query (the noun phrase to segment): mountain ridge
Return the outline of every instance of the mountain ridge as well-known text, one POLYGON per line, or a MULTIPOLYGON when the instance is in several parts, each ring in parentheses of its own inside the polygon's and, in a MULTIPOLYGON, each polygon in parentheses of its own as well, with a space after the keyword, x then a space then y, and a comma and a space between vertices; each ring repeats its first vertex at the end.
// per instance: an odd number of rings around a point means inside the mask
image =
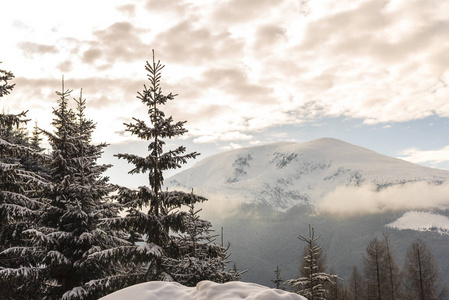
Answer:
POLYGON ((276 210, 285 211, 296 205, 311 204, 317 204, 325 197, 340 187, 359 187, 365 185, 372 185, 375 189, 380 190, 393 186, 417 182, 426 182, 436 186, 449 181, 449 171, 430 168, 381 154, 365 148, 332 138, 323 138, 301 143, 289 142, 281 142, 232 150, 210 156, 198 162, 194 166, 167 179, 167 186, 172 189, 180 188, 193 189, 207 197, 212 198, 217 196, 229 199, 238 199, 245 204, 259 204, 268 205, 276 210))

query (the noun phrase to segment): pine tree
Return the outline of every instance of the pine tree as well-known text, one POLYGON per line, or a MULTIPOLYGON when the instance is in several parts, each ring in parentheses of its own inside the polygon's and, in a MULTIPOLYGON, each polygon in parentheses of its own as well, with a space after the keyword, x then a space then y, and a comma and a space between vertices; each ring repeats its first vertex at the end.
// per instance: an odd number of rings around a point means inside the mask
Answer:
POLYGON ((57 108, 53 110, 55 117, 52 123, 55 129, 53 133, 44 131, 52 147, 50 169, 51 188, 46 190, 47 203, 44 209, 40 211, 40 217, 37 226, 27 232, 31 239, 32 245, 29 249, 33 249, 39 262, 33 265, 33 271, 40 276, 36 279, 40 284, 40 288, 36 293, 37 299, 96 299, 117 288, 109 284, 109 279, 121 274, 121 266, 113 263, 104 264, 100 257, 93 255, 99 252, 129 244, 121 233, 101 226, 102 219, 117 215, 119 206, 110 202, 108 195, 115 189, 108 182, 108 178, 101 175, 109 166, 96 164, 106 144, 91 145, 91 135, 96 125, 84 117, 85 101, 80 94, 76 115, 68 105, 68 98, 71 91, 65 90, 63 85, 62 92, 57 92, 59 99, 57 108))
MULTIPOLYGON (((9 84, 9 80, 10 82, 14 77, 13 73, 12 72, 0 69, 0 97, 2 97, 9 94, 13 89, 15 85, 16 84, 9 84)), ((5 127, 6 123, 5 123, 0 124, 5 127)))
MULTIPOLYGON (((37 157, 25 157, 21 162, 25 169, 33 172, 47 180, 50 179, 49 172, 50 174, 49 165, 49 161, 36 158, 37 157)), ((36 122, 32 132, 32 136, 30 137, 27 145, 37 153, 45 157, 48 156, 43 154, 45 149, 41 147, 42 140, 41 136, 41 132, 36 122)))
POLYGON ((187 286, 194 286, 202 280, 208 280, 221 283, 231 281, 240 280, 240 272, 234 272, 226 270, 229 255, 227 252, 230 244, 226 247, 215 244, 215 237, 218 235, 211 235, 212 229, 212 224, 210 222, 200 219, 199 213, 202 209, 196 210, 192 202, 189 206, 189 211, 184 220, 185 228, 185 232, 176 236, 171 237, 173 242, 179 250, 181 259, 165 258, 163 264, 168 270, 175 281, 187 286))
MULTIPOLYGON (((26 158, 45 159, 28 147, 26 136, 21 128, 28 120, 24 119, 26 111, 16 115, 10 114, 0 114, 0 121, 0 287, 3 299, 32 299, 35 286, 31 283, 24 284, 34 273, 29 271, 29 262, 35 260, 32 251, 27 251, 30 244, 23 232, 34 227, 38 216, 37 212, 39 208, 43 207, 40 192, 47 183, 39 176, 24 167, 21 163, 26 158)), ((7 83, 14 78, 13 73, 0 70, 0 97, 9 94, 14 86, 7 83)))
POLYGON ((429 247, 420 239, 418 239, 407 249, 406 261, 404 269, 405 273, 405 277, 406 299, 420 300, 441 299, 446 299, 447 293, 447 289, 440 284, 438 270, 436 263, 429 247))
POLYGON ((136 191, 120 186, 117 200, 126 207, 127 215, 123 218, 116 218, 108 221, 109 226, 122 228, 129 232, 133 240, 144 239, 145 245, 127 248, 126 254, 140 253, 140 258, 132 261, 137 266, 132 275, 135 279, 135 283, 152 280, 174 280, 170 272, 174 260, 183 260, 179 247, 173 240, 171 234, 185 231, 185 224, 186 212, 180 210, 181 206, 207 200, 205 198, 193 194, 176 191, 162 191, 164 181, 163 172, 170 169, 177 169, 189 159, 197 157, 199 153, 194 152, 185 154, 186 150, 185 146, 180 146, 173 150, 165 150, 165 140, 182 135, 188 131, 184 127, 184 122, 174 122, 172 117, 166 117, 161 107, 174 99, 176 95, 171 94, 163 95, 160 85, 161 73, 164 66, 154 60, 154 50, 152 63, 147 62, 145 68, 148 72, 149 88, 145 84, 143 92, 139 92, 137 97, 148 108, 149 124, 142 120, 134 118, 135 123, 126 124, 126 130, 141 139, 149 142, 148 149, 149 153, 145 158, 132 154, 117 154, 118 159, 124 159, 135 166, 129 174, 148 173, 149 186, 141 186, 136 191), (169 265, 163 263, 168 260, 172 260, 169 265), (147 212, 141 211, 148 208, 147 212))
POLYGON ((304 267, 304 272, 305 276, 295 279, 288 280, 286 284, 298 289, 298 293, 310 300, 326 300, 329 292, 324 285, 326 283, 335 283, 339 276, 325 273, 325 272, 319 269, 318 261, 322 251, 320 246, 316 242, 321 236, 315 237, 314 229, 309 224, 309 237, 298 236, 299 239, 307 243, 306 253, 304 255, 304 260, 306 263, 304 267))
POLYGON ((274 270, 275 274, 275 279, 270 280, 275 284, 275 288, 278 289, 285 289, 282 287, 284 280, 280 275, 281 271, 279 268, 279 266, 278 265, 275 271, 274 270))

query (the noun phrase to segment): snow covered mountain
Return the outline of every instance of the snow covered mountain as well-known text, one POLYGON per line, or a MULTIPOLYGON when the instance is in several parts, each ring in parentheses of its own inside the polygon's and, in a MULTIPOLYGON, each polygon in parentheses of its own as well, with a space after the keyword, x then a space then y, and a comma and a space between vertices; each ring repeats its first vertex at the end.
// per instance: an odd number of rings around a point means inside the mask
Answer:
POLYGON ((328 266, 334 268, 342 278, 348 279, 354 265, 362 269, 362 259, 367 245, 371 239, 387 233, 394 242, 399 260, 404 261, 407 248, 419 237, 430 245, 441 266, 440 271, 449 279, 449 258, 446 254, 449 243, 449 171, 433 169, 383 155, 336 139, 324 138, 303 143, 278 143, 234 150, 205 158, 192 167, 165 180, 168 189, 194 189, 195 193, 208 198, 202 213, 216 228, 224 228, 225 240, 231 242, 231 259, 243 270, 249 270, 242 279, 268 286, 272 285, 273 271, 279 266, 285 279, 297 277, 300 253, 304 245, 297 240, 298 235, 306 235, 310 223, 321 236, 320 243, 327 255, 328 266))
MULTIPOLYGON (((194 189, 196 193, 209 197, 212 202, 215 197, 247 203, 263 204, 271 206, 274 210, 285 211, 298 204, 320 204, 322 200, 343 187, 345 188, 344 193, 348 193, 347 188, 366 187, 378 192, 393 186, 422 182, 435 186, 441 186, 445 181, 449 182, 449 171, 440 170, 422 166, 376 153, 367 149, 338 140, 329 138, 324 138, 302 143, 295 143, 285 142, 234 150, 212 156, 199 162, 191 168, 167 179, 165 184, 172 189, 181 188, 194 189)), ((381 203, 376 205, 385 205, 381 203)))

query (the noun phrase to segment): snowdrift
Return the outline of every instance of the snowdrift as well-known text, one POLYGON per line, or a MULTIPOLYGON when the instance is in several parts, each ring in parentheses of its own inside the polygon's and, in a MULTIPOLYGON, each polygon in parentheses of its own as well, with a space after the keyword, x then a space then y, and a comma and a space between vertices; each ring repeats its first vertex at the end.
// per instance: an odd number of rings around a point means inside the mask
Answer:
POLYGON ((152 300, 156 299, 171 300, 211 300, 234 299, 257 300, 305 300, 307 299, 296 294, 251 283, 243 282, 230 282, 222 284, 216 283, 209 281, 203 281, 198 283, 196 287, 187 287, 175 282, 163 282, 157 281, 138 284, 118 291, 99 299, 102 300, 152 300))

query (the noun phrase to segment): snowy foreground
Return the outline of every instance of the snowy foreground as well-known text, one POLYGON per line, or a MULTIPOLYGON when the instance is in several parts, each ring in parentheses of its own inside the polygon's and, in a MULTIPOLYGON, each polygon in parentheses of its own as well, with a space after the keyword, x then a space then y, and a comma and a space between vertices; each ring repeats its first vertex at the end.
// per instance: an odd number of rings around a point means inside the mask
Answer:
POLYGON ((151 300, 155 299, 172 300, 208 300, 212 299, 217 300, 227 299, 264 300, 305 300, 307 299, 296 294, 251 283, 243 282, 230 282, 222 284, 216 283, 209 281, 202 281, 195 287, 187 287, 175 282, 150 282, 138 284, 118 291, 102 298, 100 300, 151 300))

